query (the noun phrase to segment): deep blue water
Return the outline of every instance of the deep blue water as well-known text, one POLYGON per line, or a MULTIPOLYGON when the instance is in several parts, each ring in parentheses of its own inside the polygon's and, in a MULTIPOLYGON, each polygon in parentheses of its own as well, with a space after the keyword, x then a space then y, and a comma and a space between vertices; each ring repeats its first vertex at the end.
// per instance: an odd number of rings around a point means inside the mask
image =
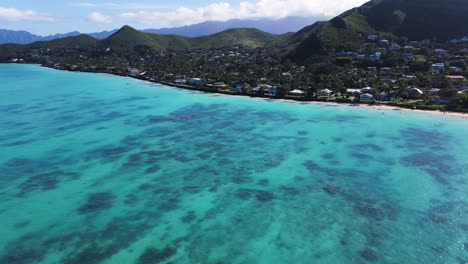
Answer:
POLYGON ((131 79, 105 75, 62 72, 31 65, 0 65, 0 263, 425 263, 468 263, 468 120, 397 111, 380 111, 361 108, 272 101, 199 93, 151 84, 131 79))

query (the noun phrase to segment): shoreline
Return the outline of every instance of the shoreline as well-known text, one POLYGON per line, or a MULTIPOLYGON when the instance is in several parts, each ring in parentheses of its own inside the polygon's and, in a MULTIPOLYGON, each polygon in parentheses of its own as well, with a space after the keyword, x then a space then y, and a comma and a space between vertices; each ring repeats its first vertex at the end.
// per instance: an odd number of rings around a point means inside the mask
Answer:
MULTIPOLYGON (((129 78, 141 81, 148 84, 157 85, 163 85, 172 88, 197 91, 207 93, 211 93, 229 96, 235 96, 253 98, 264 100, 275 100, 287 102, 303 103, 323 105, 331 105, 353 107, 361 107, 378 111, 398 111, 425 114, 429 114, 439 116, 444 116, 454 118, 468 119, 468 113, 458 112, 431 110, 411 109, 403 107, 383 104, 373 105, 363 103, 359 103, 351 105, 350 103, 313 100, 308 100, 304 98, 299 98, 295 99, 289 98, 278 98, 256 95, 242 94, 210 89, 203 87, 197 87, 185 85, 179 85, 167 82, 157 82, 126 75, 120 75, 111 73, 101 72, 71 71, 69 72, 93 73, 109 75, 115 77, 129 78)), ((69 71, 64 69, 58 69, 39 64, 32 64, 46 68, 63 71, 69 71)))

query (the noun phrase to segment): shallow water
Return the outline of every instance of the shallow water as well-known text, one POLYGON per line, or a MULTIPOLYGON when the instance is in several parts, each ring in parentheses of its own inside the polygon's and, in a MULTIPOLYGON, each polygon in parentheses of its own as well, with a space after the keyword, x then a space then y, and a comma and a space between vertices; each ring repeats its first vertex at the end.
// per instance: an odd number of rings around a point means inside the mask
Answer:
POLYGON ((0 263, 418 263, 468 263, 468 124, 466 120, 414 113, 272 101, 199 93, 150 84, 130 79, 104 75, 62 72, 31 65, 0 65, 0 263))

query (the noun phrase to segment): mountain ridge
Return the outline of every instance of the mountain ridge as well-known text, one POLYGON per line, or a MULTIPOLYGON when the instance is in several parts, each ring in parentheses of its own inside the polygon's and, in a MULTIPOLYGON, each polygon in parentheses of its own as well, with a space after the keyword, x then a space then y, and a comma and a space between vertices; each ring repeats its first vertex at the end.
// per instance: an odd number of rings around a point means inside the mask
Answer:
POLYGON ((30 49, 46 48, 57 49, 78 48, 83 50, 92 49, 96 49, 107 50, 127 55, 132 54, 136 51, 142 49, 152 49, 156 50, 165 49, 185 49, 189 48, 202 49, 218 48, 234 46, 244 46, 252 48, 276 45, 287 40, 291 34, 275 35, 256 29, 249 28, 235 29, 231 29, 211 35, 193 38, 175 35, 161 35, 141 32, 129 26, 124 26, 107 38, 102 40, 97 39, 85 34, 47 41, 40 41, 29 44, 10 44, 0 45, 0 51, 3 56, 10 55, 18 55, 25 50, 30 49))
MULTIPOLYGON (((304 17, 292 16, 279 19, 235 19, 224 21, 208 21, 181 27, 138 30, 147 33, 166 35, 178 35, 186 37, 193 37, 207 36, 222 32, 229 29, 236 28, 256 28, 262 31, 274 34, 284 34, 290 32, 295 32, 312 23, 319 20, 326 19, 326 17, 319 16, 313 17, 304 17)), ((73 36, 77 36, 81 34, 86 34, 98 39, 106 39, 119 30, 117 29, 92 33, 81 33, 77 31, 61 34, 57 34, 46 36, 42 36, 36 35, 27 31, 19 31, 0 29, 0 44, 30 44, 37 41, 44 41, 73 36)))

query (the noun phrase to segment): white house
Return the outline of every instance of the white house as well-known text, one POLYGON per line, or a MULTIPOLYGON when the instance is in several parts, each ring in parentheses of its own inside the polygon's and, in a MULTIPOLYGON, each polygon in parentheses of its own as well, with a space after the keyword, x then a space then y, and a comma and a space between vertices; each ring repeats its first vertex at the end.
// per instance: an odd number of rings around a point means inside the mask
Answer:
POLYGON ((444 63, 434 63, 433 65, 432 63, 431 70, 434 71, 443 72, 445 71, 445 67, 444 63))
POLYGON ((301 96, 305 95, 305 92, 301 90, 297 89, 292 90, 289 94, 295 96, 301 96))
POLYGON ((329 96, 334 92, 329 89, 322 89, 324 90, 320 90, 318 94, 321 96, 329 96))

